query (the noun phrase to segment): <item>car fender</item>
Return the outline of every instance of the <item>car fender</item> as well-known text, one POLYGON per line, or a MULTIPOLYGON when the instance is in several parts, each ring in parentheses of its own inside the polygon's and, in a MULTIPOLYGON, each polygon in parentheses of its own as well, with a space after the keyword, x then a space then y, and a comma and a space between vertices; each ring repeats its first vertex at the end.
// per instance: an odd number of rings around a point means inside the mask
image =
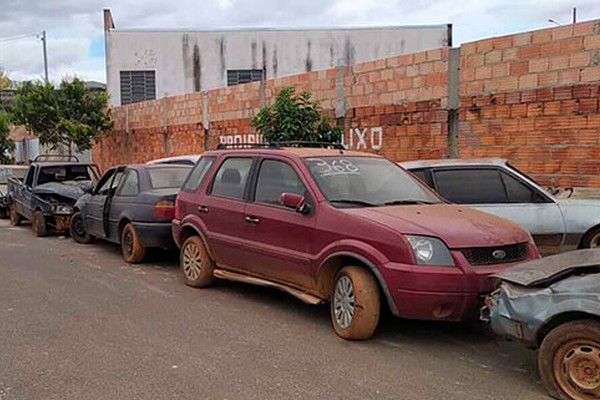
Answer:
POLYGON ((200 217, 194 214, 188 214, 181 220, 180 227, 180 232, 187 228, 193 229, 202 240, 210 258, 213 260, 215 259, 211 250, 208 240, 207 232, 208 232, 206 225, 200 217))
POLYGON ((317 263, 318 267, 316 275, 317 282, 324 267, 329 260, 335 257, 342 256, 346 256, 355 258, 360 261, 369 268, 377 280, 391 310, 394 315, 398 316, 399 314, 392 296, 387 284, 379 268, 389 262, 389 259, 382 253, 374 247, 364 242, 353 239, 347 239, 335 242, 329 245, 322 250, 317 257, 317 263))

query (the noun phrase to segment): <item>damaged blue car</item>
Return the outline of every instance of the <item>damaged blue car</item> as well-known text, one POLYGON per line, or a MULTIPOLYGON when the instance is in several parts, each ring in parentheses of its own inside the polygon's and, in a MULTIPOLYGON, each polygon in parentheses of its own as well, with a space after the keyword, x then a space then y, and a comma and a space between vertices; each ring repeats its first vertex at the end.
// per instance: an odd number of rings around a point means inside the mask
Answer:
POLYGON ((554 398, 566 400, 585 400, 600 399, 600 250, 588 249, 565 253, 524 263, 495 275, 500 281, 499 289, 487 298, 482 316, 497 334, 522 341, 531 348, 538 349, 538 369, 544 386, 554 398))

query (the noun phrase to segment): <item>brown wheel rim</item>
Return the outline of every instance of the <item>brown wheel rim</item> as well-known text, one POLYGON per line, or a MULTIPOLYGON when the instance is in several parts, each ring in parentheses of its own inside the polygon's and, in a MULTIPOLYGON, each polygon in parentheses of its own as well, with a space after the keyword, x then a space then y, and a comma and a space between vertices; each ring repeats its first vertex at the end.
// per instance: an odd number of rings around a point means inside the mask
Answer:
POLYGON ((591 400, 600 398, 600 343, 591 339, 580 339, 571 341, 562 346, 557 352, 554 358, 554 372, 556 380, 560 388, 571 398, 575 400, 591 400))
POLYGON ((34 217, 33 225, 32 227, 35 234, 37 235, 39 231, 40 220, 38 215, 36 214, 34 217))

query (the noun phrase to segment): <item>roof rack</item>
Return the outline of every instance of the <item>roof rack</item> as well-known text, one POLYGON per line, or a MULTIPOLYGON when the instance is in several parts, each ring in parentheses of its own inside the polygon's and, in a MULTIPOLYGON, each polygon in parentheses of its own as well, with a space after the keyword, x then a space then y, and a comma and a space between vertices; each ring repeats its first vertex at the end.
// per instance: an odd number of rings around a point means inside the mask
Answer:
POLYGON ((268 149, 280 149, 285 147, 302 148, 317 148, 341 150, 345 150, 344 144, 339 143, 323 142, 301 141, 279 141, 281 142, 257 143, 244 143, 246 142, 230 143, 226 144, 222 143, 217 146, 217 150, 230 149, 251 149, 255 148, 268 149))
POLYGON ((48 154, 43 154, 41 155, 36 156, 33 162, 42 162, 47 161, 45 162, 56 161, 79 162, 80 162, 79 158, 73 155, 48 154))

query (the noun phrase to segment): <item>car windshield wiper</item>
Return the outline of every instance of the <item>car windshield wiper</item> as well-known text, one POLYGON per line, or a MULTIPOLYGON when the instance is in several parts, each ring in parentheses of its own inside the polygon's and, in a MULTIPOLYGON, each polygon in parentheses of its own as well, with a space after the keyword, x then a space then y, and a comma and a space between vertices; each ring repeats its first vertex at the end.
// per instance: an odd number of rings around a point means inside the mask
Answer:
POLYGON ((406 199, 402 199, 404 200, 394 200, 386 202, 383 204, 384 206, 399 205, 416 205, 418 204, 423 205, 434 204, 433 202, 422 200, 406 199))
POLYGON ((351 199, 336 199, 334 200, 328 200, 332 203, 348 204, 352 204, 359 205, 366 207, 374 207, 378 206, 377 204, 368 202, 367 201, 351 199))

